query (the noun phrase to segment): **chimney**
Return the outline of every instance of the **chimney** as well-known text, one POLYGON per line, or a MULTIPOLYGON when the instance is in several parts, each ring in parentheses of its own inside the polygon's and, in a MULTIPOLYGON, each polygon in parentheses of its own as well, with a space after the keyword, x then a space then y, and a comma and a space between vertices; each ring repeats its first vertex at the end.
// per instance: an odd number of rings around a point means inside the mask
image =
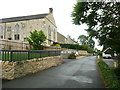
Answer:
POLYGON ((49 13, 53 13, 53 8, 49 8, 49 13))

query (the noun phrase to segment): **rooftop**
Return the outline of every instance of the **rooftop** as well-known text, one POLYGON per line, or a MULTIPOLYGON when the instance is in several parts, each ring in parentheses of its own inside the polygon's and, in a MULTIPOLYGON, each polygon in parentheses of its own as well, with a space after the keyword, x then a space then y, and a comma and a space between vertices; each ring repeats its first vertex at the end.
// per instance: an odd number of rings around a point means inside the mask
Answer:
POLYGON ((8 18, 4 18, 0 19, 0 23, 5 23, 9 22, 22 21, 27 20, 38 19, 45 18, 49 13, 45 14, 40 14, 34 15, 24 16, 16 17, 8 18))

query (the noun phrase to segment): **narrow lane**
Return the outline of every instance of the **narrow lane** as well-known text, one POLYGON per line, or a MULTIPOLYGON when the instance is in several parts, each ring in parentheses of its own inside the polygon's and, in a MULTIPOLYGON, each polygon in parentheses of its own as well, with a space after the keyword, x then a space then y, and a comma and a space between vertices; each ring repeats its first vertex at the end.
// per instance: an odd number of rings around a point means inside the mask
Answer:
POLYGON ((87 57, 75 60, 71 60, 65 59, 65 63, 57 67, 53 67, 44 71, 36 73, 37 74, 32 74, 21 78, 10 81, 3 82, 3 88, 104 88, 104 86, 103 82, 100 77, 97 69, 96 60, 95 62, 96 58, 95 56, 89 56, 91 57, 87 57))

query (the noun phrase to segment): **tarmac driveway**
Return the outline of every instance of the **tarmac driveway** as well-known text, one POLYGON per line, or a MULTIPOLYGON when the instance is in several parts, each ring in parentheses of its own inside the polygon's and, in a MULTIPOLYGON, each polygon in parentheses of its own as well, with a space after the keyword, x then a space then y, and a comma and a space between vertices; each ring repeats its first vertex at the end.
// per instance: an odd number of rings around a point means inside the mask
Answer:
POLYGON ((87 57, 75 60, 64 59, 65 63, 59 66, 55 67, 53 67, 44 71, 36 73, 37 74, 32 74, 21 78, 10 81, 3 81, 3 88, 104 88, 104 86, 103 82, 100 77, 97 68, 96 61, 96 57, 94 56, 91 56, 87 57))

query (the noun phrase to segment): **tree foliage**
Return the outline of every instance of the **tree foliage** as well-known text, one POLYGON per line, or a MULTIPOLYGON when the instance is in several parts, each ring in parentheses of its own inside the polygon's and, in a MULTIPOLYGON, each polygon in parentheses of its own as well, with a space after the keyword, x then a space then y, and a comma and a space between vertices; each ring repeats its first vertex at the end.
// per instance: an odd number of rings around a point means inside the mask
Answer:
POLYGON ((95 43, 93 39, 91 37, 83 35, 80 35, 78 38, 79 41, 80 39, 80 43, 83 45, 88 44, 90 48, 94 48, 95 43))
POLYGON ((29 44, 33 46, 33 49, 38 50, 43 49, 43 46, 41 45, 46 39, 46 37, 43 31, 41 30, 39 31, 35 30, 32 32, 30 32, 30 36, 25 39, 29 42, 29 44))
POLYGON ((75 4, 74 9, 72 13, 73 23, 77 25, 82 25, 80 24, 86 23, 88 25, 88 29, 85 30, 89 33, 90 38, 91 37, 94 37, 99 40, 99 44, 104 46, 105 47, 110 47, 115 51, 118 53, 120 53, 120 2, 77 2, 77 4, 75 4))
POLYGON ((80 43, 83 45, 88 43, 88 37, 84 35, 80 35, 78 38, 79 41, 80 39, 80 43))
POLYGON ((95 44, 94 40, 90 37, 89 39, 88 37, 88 45, 91 47, 89 48, 94 48, 95 44))

